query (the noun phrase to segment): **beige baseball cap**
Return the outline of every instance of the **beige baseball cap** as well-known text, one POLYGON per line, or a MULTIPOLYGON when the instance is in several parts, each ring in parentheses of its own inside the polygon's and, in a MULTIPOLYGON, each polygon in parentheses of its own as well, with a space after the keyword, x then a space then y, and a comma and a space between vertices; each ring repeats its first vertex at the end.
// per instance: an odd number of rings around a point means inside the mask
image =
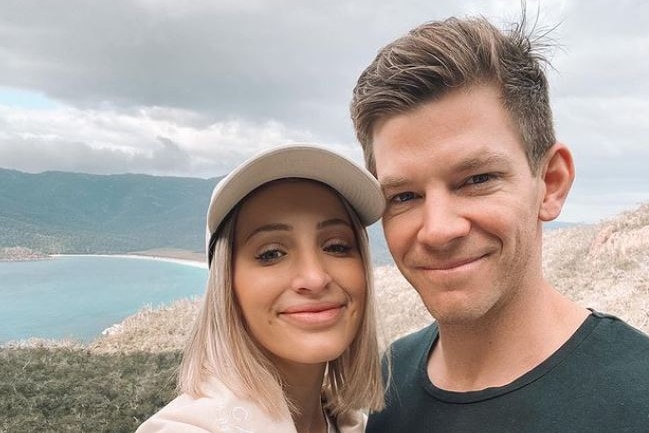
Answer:
POLYGON ((244 162, 222 179, 213 190, 207 214, 207 251, 210 256, 210 239, 231 210, 244 198, 255 189, 268 182, 285 178, 302 178, 321 182, 331 187, 347 200, 359 217, 362 224, 367 226, 377 221, 381 216, 385 207, 385 200, 377 180, 365 169, 346 157, 323 147, 311 144, 292 144, 274 147, 256 154, 244 162))

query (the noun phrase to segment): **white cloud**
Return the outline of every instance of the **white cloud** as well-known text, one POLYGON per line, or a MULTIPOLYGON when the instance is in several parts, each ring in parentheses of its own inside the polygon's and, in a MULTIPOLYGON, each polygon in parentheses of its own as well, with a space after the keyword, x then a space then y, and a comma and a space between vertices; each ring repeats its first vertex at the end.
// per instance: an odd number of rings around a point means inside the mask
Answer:
MULTIPOLYGON (((128 172, 208 177, 223 174, 255 150, 290 141, 316 141, 330 145, 361 161, 348 116, 348 101, 357 77, 380 47, 422 22, 449 16, 483 15, 501 26, 520 17, 519 2, 496 0, 377 2, 373 0, 330 2, 236 0, 179 2, 171 0, 115 0, 107 3, 76 0, 43 3, 35 0, 10 0, 3 2, 0 18, 0 87, 23 91, 24 104, 16 102, 16 94, 0 94, 0 166, 32 171, 52 169, 105 173, 128 172)), ((647 160, 649 80, 649 2, 641 0, 617 0, 614 7, 605 0, 528 0, 531 23, 538 11, 540 27, 560 26, 551 34, 563 47, 550 54, 556 70, 549 70, 558 137, 573 148, 579 173, 564 218, 589 219, 602 208, 613 212, 620 200, 632 206, 640 196, 649 199, 646 170, 640 162, 647 160)))
POLYGON ((296 141, 311 141, 308 132, 290 130, 277 122, 253 124, 240 120, 231 120, 209 124, 204 122, 199 115, 180 110, 145 109, 130 113, 111 111, 81 110, 69 107, 46 110, 19 109, 0 106, 0 166, 33 172, 57 170, 99 173, 143 172, 161 175, 177 175, 203 177, 223 175, 252 153, 269 146, 296 141))

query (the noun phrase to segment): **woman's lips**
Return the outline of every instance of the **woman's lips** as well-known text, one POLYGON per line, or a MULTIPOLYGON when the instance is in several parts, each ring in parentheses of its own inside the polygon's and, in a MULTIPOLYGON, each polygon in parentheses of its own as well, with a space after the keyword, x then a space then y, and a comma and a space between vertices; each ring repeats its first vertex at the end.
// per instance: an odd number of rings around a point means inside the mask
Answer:
POLYGON ((289 307, 282 310, 278 315, 282 318, 300 325, 313 326, 324 326, 332 324, 336 322, 344 309, 345 305, 340 303, 328 303, 324 304, 308 304, 289 307))

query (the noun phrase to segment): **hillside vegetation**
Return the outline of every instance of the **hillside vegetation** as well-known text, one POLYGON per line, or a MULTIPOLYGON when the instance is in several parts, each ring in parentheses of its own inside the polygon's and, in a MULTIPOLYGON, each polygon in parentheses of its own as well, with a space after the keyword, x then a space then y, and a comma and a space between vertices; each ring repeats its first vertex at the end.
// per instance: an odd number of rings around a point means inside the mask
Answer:
POLYGON ((575 227, 570 229, 551 231, 546 234, 544 241, 544 267, 551 283, 572 299, 583 305, 616 315, 624 319, 644 332, 649 333, 649 203, 645 203, 637 209, 596 225, 575 227))
POLYGON ((12 170, 0 169, 0 247, 23 247, 44 253, 119 253, 163 247, 202 251, 204 247, 204 225, 207 202, 218 179, 207 179, 168 177, 129 174, 119 175, 95 175, 75 173, 51 172, 32 174, 12 170))
POLYGON ((180 354, 176 352, 153 353, 143 352, 100 354, 92 353, 84 349, 59 347, 55 348, 32 347, 19 349, 0 350, 0 433, 52 433, 56 432, 95 433, 131 433, 147 418, 175 396, 175 370, 180 360, 180 354))

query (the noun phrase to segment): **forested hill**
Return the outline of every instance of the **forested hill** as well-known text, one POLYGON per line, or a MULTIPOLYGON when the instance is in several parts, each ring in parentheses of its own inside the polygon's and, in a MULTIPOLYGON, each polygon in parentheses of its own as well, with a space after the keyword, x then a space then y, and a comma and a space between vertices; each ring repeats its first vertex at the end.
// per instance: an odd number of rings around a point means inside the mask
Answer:
MULTIPOLYGON (((33 174, 0 168, 0 248, 23 247, 42 253, 121 253, 163 248, 173 248, 204 252, 204 238, 205 216, 211 191, 220 178, 202 179, 196 178, 164 177, 136 174, 108 175, 96 175, 62 172, 48 172, 33 174)), ((368 228, 374 264, 391 264, 392 260, 384 240, 380 222, 368 228)), ((561 227, 567 224, 553 223, 549 227, 561 227)))
MULTIPOLYGON (((204 252, 205 215, 212 190, 220 178, 205 179, 155 176, 135 174, 111 175, 96 175, 62 172, 48 172, 33 174, 0 168, 0 249, 8 247, 24 247, 43 253, 122 253, 161 248, 176 248, 204 252)), ((369 228, 374 263, 382 264, 392 263, 384 240, 380 225, 376 224, 369 228)))
POLYGON ((20 246, 47 253, 110 253, 136 251, 162 247, 179 248, 200 251, 204 248, 205 213, 211 192, 218 179, 179 178, 129 174, 119 175, 95 175, 59 172, 46 172, 38 174, 30 174, 12 170, 0 169, 0 247, 20 246))

